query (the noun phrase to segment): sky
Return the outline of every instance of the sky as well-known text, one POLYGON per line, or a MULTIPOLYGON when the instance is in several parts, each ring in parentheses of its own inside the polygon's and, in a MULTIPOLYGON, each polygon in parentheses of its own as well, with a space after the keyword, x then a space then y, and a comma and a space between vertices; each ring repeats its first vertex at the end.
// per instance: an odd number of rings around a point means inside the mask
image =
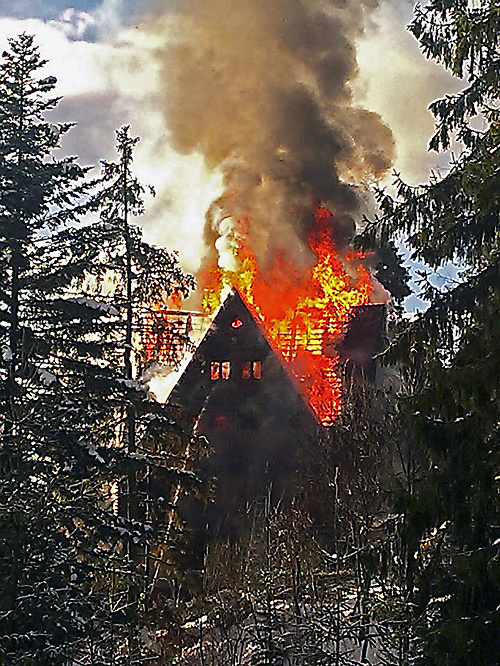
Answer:
MULTIPOLYGON (((5 49, 8 38, 24 32, 34 34, 43 56, 50 61, 45 70, 58 78, 57 92, 64 99, 52 115, 54 121, 75 121, 78 125, 63 139, 63 153, 78 155, 82 164, 98 164, 100 159, 114 159, 115 128, 130 123, 132 134, 141 137, 136 153, 135 171, 142 182, 155 188, 157 197, 146 202, 147 212, 142 221, 147 241, 179 250, 185 269, 195 271, 204 252, 203 231, 205 211, 223 190, 223 175, 219 164, 210 163, 196 148, 180 151, 162 105, 169 101, 169 64, 167 44, 176 40, 180 22, 176 19, 185 10, 186 0, 73 0, 0 0, 0 49, 5 49)), ((413 2, 406 0, 364 0, 365 5, 380 5, 370 13, 363 32, 356 37, 358 75, 352 81, 355 103, 377 114, 393 133, 395 150, 393 168, 412 184, 426 181, 431 170, 446 170, 446 157, 427 152, 427 143, 433 131, 433 120, 427 108, 432 100, 460 86, 440 67, 424 59, 414 39, 405 28, 411 17, 413 2)), ((393 179, 390 170, 381 184, 389 185, 393 179)))

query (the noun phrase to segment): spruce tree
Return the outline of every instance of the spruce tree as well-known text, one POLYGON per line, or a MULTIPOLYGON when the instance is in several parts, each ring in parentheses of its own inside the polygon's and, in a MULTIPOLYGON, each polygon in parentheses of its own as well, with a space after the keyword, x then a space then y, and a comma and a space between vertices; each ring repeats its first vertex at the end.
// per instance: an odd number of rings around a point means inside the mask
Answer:
MULTIPOLYGON (((104 222, 82 224, 82 216, 103 207, 102 184, 92 180, 72 157, 59 159, 54 156, 60 138, 72 124, 52 125, 44 115, 56 106, 59 98, 49 96, 56 83, 54 77, 40 77, 45 63, 29 35, 20 35, 3 55, 0 70, 0 259, 2 272, 0 319, 1 370, 0 381, 0 501, 1 565, 0 658, 6 664, 53 664, 77 661, 94 664, 129 663, 144 656, 146 648, 130 638, 129 626, 138 627, 146 621, 145 608, 131 608, 125 593, 131 581, 138 579, 137 562, 126 555, 126 545, 133 542, 144 551, 154 541, 152 523, 145 515, 123 516, 116 511, 118 485, 132 475, 145 478, 152 463, 161 466, 168 482, 164 496, 190 473, 182 471, 183 457, 159 454, 151 449, 147 459, 141 449, 154 436, 164 442, 183 441, 183 435, 142 383, 133 380, 125 361, 131 354, 127 297, 103 288, 111 269, 104 222), (123 431, 130 439, 129 413, 141 424, 135 447, 123 446, 123 431)), ((158 251, 174 278, 186 290, 191 283, 168 253, 158 251)), ((147 285, 142 285, 144 301, 148 299, 147 285)), ((143 260, 151 250, 143 243, 143 260)))
POLYGON ((434 174, 428 183, 414 188, 398 180, 396 200, 379 192, 383 216, 373 227, 381 243, 404 234, 413 259, 424 263, 434 272, 450 261, 464 268, 459 278, 438 291, 429 280, 423 295, 430 301, 429 308, 402 332, 392 345, 396 357, 406 364, 409 382, 403 403, 414 454, 412 480, 397 502, 404 515, 403 536, 406 552, 406 592, 415 609, 411 621, 415 629, 415 661, 422 664, 463 666, 497 664, 499 649, 500 568, 498 563, 499 515, 498 489, 500 368, 498 350, 500 339, 498 312, 500 301, 499 238, 499 144, 498 117, 500 8, 495 0, 481 0, 472 3, 465 0, 429 1, 425 7, 417 6, 410 28, 425 54, 464 80, 464 89, 430 104, 436 119, 436 132, 429 145, 432 150, 446 150, 457 140, 460 150, 444 174, 434 174))
MULTIPOLYGON (((117 162, 102 161, 103 186, 97 199, 100 218, 96 225, 101 249, 101 266, 107 270, 107 281, 114 307, 118 307, 121 324, 121 337, 115 348, 121 356, 121 380, 129 390, 129 396, 122 406, 119 442, 132 458, 144 461, 145 468, 131 467, 121 487, 121 510, 131 522, 146 522, 153 530, 148 543, 137 544, 133 538, 127 542, 128 554, 138 574, 129 589, 129 603, 139 624, 144 620, 144 612, 153 624, 161 621, 153 599, 158 599, 158 574, 166 568, 176 577, 183 574, 175 565, 176 551, 184 549, 182 528, 174 518, 176 498, 196 483, 191 470, 196 460, 204 452, 201 441, 192 438, 177 425, 167 407, 157 403, 147 391, 145 376, 147 361, 143 344, 154 317, 169 305, 170 299, 180 296, 186 297, 194 287, 194 278, 182 271, 176 254, 144 242, 141 228, 132 221, 143 213, 145 188, 133 173, 133 150, 139 139, 130 135, 130 127, 124 126, 117 131, 117 162)), ((187 335, 179 343, 190 346, 187 335)), ((168 594, 168 585, 163 580, 163 592, 168 594)), ((179 333, 172 331, 174 337, 179 333)))
MULTIPOLYGON (((90 493, 93 497, 92 508, 98 509, 90 471, 95 467, 94 452, 71 430, 70 419, 60 420, 63 412, 71 413, 71 399, 64 405, 65 397, 50 360, 58 355, 53 344, 60 321, 53 316, 58 293, 67 289, 79 267, 77 261, 68 267, 56 247, 57 230, 77 219, 83 210, 81 202, 92 186, 73 158, 53 159, 52 154, 59 144, 59 137, 70 128, 69 124, 54 125, 44 120, 45 113, 55 107, 59 99, 48 96, 56 84, 55 77, 40 78, 45 63, 29 35, 10 40, 10 50, 3 53, 0 68, 0 240, 2 275, 2 324, 1 329, 2 363, 0 405, 2 446, 0 487, 2 544, 2 601, 0 649, 5 663, 62 663, 93 634, 88 625, 101 614, 101 605, 81 584, 87 577, 87 566, 82 566, 81 552, 90 552, 93 539, 92 520, 77 522, 90 493)), ((59 337, 61 342, 66 332, 62 326, 59 337)))

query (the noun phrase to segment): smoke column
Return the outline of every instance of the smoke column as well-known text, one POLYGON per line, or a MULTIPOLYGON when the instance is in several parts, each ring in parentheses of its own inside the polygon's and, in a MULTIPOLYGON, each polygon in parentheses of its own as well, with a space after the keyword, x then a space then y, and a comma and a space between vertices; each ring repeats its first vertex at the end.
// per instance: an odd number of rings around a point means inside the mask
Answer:
MULTIPOLYGON (((225 194, 208 209, 205 235, 207 245, 213 249, 209 259, 230 270, 235 270, 239 247, 249 244, 264 272, 276 255, 285 253, 296 265, 307 265, 311 259, 306 240, 313 220, 313 204, 321 202, 333 213, 331 235, 340 246, 348 244, 362 205, 362 185, 381 177, 391 165, 394 148, 392 134, 377 114, 354 105, 351 84, 357 75, 356 40, 366 28, 379 0, 190 0, 174 12, 169 2, 170 39, 156 50, 166 87, 157 100, 165 112, 174 148, 183 153, 202 152, 208 165, 223 169, 225 194)), ((147 28, 151 33, 162 29, 158 15, 147 28)))

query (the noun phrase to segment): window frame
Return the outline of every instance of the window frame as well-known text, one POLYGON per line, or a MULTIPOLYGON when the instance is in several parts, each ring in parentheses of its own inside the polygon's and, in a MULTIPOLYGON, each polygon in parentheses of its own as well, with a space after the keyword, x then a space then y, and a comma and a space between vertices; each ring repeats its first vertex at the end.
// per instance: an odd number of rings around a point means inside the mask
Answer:
POLYGON ((258 381, 262 379, 262 362, 259 358, 254 360, 243 361, 240 374, 242 379, 247 380, 256 380, 258 381))
POLYGON ((226 381, 230 379, 231 375, 232 365, 230 360, 211 360, 209 363, 209 372, 211 381, 217 381, 221 380, 226 381))

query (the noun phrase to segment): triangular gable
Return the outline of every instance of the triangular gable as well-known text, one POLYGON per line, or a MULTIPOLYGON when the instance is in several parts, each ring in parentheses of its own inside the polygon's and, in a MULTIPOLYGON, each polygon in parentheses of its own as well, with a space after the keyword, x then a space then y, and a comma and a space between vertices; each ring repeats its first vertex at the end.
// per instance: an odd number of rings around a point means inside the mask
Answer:
POLYGON ((193 422, 215 401, 218 409, 222 396, 229 402, 223 409, 229 410, 235 398, 234 390, 244 395, 262 393, 261 386, 273 386, 274 395, 268 395, 270 391, 265 391, 269 403, 264 411, 268 412, 271 405, 280 413, 287 409, 292 413, 301 413, 301 418, 306 420, 309 427, 318 426, 314 413, 297 388, 295 379, 290 375, 280 354, 267 338, 264 331, 236 289, 233 289, 217 312, 210 326, 181 377, 169 396, 169 403, 180 406, 185 416, 193 422))

